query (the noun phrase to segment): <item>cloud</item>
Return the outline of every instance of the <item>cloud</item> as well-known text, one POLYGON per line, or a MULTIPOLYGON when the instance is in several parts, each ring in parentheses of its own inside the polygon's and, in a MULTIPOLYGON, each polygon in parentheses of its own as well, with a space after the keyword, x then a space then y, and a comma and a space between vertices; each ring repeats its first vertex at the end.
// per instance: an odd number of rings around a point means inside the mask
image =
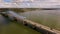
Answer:
MULTIPOLYGON (((13 0, 4 0, 5 2, 4 3, 0 3, 0 4, 2 7, 7 7, 8 6, 8 7, 38 7, 39 8, 40 7, 40 8, 60 8, 60 0, 33 0, 33 2, 29 2, 28 4, 27 0, 25 2, 23 2, 24 0, 22 1, 22 3, 14 3, 13 5, 12 3, 8 3, 8 2, 11 2, 11 1, 13 2, 13 0), (5 4, 7 4, 5 5, 5 4), (7 2, 7 3, 6 2, 7 2)), ((21 0, 18 0, 18 2, 21 0)))

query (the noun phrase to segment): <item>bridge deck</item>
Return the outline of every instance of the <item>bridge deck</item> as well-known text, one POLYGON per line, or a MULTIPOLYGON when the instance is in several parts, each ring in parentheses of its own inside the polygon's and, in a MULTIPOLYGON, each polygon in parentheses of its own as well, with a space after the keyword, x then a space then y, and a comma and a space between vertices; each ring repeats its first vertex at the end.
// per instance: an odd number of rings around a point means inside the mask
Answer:
POLYGON ((57 34, 60 34, 60 31, 53 29, 51 31, 51 28, 43 25, 37 23, 26 19, 23 21, 27 21, 26 22, 34 25, 38 27, 39 28, 41 28, 47 30, 51 32, 53 32, 57 34))

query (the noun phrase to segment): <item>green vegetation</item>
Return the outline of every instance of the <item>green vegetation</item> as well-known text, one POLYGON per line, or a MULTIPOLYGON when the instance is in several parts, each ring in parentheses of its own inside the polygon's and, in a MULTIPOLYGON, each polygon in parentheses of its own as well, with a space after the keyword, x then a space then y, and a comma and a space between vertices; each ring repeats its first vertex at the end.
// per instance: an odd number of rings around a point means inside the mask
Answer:
POLYGON ((15 8, 13 9, 9 9, 12 10, 15 12, 24 12, 24 10, 23 9, 15 8))
POLYGON ((19 12, 21 12, 30 11, 35 10, 40 8, 2 8, 1 7, 0 12, 2 11, 6 11, 11 10, 18 13, 19 12))

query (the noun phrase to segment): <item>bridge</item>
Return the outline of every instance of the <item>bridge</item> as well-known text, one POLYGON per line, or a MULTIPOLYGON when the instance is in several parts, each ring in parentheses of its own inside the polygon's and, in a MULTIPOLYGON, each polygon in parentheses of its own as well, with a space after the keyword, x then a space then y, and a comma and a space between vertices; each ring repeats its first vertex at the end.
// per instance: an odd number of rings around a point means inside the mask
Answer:
POLYGON ((5 12, 0 13, 5 17, 11 18, 9 19, 11 20, 15 20, 17 23, 22 24, 28 27, 30 27, 30 28, 42 33, 43 34, 60 34, 60 31, 53 29, 49 27, 43 25, 36 22, 34 22, 30 20, 26 19, 26 17, 21 16, 16 13, 12 11, 9 11, 5 12))

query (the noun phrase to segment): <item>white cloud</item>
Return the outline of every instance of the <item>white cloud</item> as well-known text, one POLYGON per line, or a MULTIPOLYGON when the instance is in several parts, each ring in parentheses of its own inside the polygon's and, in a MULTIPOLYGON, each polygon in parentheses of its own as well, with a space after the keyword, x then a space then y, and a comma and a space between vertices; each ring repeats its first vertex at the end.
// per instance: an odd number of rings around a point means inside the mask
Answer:
MULTIPOLYGON (((40 8, 52 8, 53 7, 53 8, 60 8, 60 0, 31 0, 31 1, 34 1, 32 3, 29 3, 27 2, 27 3, 18 3, 17 5, 16 3, 12 4, 11 3, 6 3, 5 1, 4 3, 1 3, 1 0, 0 0, 0 8, 2 6, 2 7, 38 7, 39 8, 40 7, 40 8), (6 5, 6 4, 8 4, 6 5), (20 4, 20 5, 19 5, 20 4)), ((23 2, 24 0, 18 0, 18 1, 22 1, 23 2)), ((26 0, 26 1, 29 1, 29 0, 26 0)), ((17 1, 15 0, 15 1, 17 1)), ((2 2, 3 2, 3 1, 2 2)))

